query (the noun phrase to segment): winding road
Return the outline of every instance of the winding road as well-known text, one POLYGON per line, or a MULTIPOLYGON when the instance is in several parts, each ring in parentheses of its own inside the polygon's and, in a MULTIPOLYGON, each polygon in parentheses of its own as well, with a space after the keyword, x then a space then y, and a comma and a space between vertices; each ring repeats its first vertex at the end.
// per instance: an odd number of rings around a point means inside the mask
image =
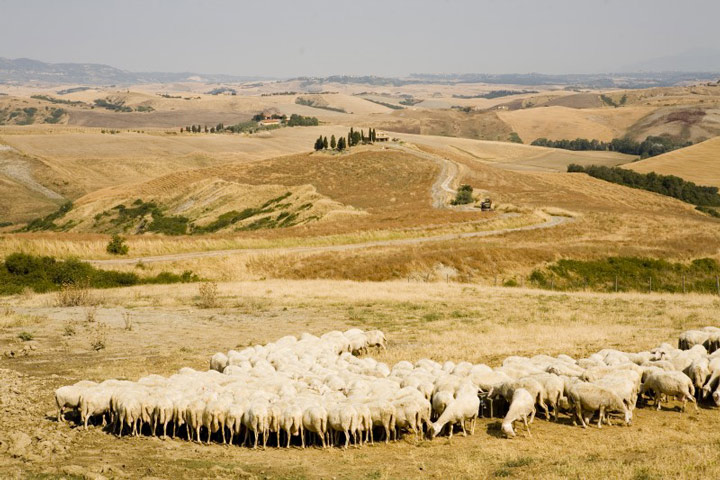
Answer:
MULTIPOLYGON (((378 247, 386 247, 410 245, 459 239, 485 237, 517 232, 551 228, 573 221, 573 218, 549 215, 545 222, 519 227, 491 230, 443 234, 433 236, 371 241, 338 245, 308 246, 268 248, 244 248, 190 252, 129 258, 116 258, 104 260, 94 260, 88 259, 83 261, 96 265, 120 265, 177 261, 210 257, 217 257, 235 254, 257 254, 278 253, 282 254, 295 253, 314 253, 347 251, 378 247)), ((467 206, 461 207, 451 207, 447 202, 448 195, 454 195, 455 191, 451 185, 459 175, 462 167, 456 163, 437 155, 432 154, 403 146, 394 148, 430 160, 440 165, 441 171, 431 188, 432 205, 436 208, 450 208, 467 209, 467 206)))

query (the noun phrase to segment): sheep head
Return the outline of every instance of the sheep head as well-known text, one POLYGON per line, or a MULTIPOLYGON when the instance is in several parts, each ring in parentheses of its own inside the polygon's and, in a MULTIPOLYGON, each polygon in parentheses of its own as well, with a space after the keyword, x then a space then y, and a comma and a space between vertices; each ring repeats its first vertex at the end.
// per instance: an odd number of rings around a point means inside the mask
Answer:
POLYGON ((515 437, 516 435, 512 425, 512 422, 503 422, 501 428, 502 432, 509 438, 515 437))

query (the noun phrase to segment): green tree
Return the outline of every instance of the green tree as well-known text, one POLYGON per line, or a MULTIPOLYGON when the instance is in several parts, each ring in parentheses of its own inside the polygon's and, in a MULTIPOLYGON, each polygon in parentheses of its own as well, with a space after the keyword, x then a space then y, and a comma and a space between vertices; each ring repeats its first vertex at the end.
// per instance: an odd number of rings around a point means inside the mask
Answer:
POLYGON ((456 193, 456 197, 451 203, 454 205, 460 205, 472 203, 473 199, 472 195, 473 189, 470 185, 462 184, 459 188, 456 193))
POLYGON ((119 235, 115 233, 112 237, 106 248, 107 252, 114 255, 126 255, 129 250, 129 246, 125 243, 125 239, 119 235))
POLYGON ((330 148, 334 150, 336 148, 337 144, 336 139, 334 135, 331 135, 330 144, 330 148))
POLYGON ((345 137, 340 137, 337 144, 337 149, 338 151, 342 151, 346 149, 346 142, 345 137))
POLYGON ((323 139, 323 149, 328 149, 328 145, 329 146, 327 137, 325 136, 323 139))
POLYGON ((314 149, 317 151, 321 150, 324 148, 324 144, 322 136, 321 136, 317 138, 314 145, 314 149))

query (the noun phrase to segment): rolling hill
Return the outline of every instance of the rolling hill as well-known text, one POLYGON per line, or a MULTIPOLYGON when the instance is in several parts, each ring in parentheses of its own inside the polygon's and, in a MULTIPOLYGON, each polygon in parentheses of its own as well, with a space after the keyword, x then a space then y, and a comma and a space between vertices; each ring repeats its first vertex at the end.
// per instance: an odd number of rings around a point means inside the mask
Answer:
POLYGON ((623 167, 642 173, 654 172, 660 174, 677 176, 700 185, 704 185, 720 187, 720 137, 715 137, 701 143, 661 155, 625 165, 623 167))

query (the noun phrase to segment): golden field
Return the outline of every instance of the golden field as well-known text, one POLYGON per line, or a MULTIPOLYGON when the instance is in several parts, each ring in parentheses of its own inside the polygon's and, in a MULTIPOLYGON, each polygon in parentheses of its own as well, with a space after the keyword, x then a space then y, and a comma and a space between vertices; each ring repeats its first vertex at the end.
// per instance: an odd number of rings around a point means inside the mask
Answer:
POLYGON ((476 478, 480 477, 587 478, 714 478, 720 473, 716 459, 720 442, 714 408, 682 413, 672 409, 637 408, 633 427, 581 428, 572 426, 566 416, 558 424, 537 418, 532 426, 533 437, 501 438, 498 418, 478 418, 475 436, 418 440, 411 435, 395 443, 347 449, 251 449, 145 437, 119 439, 95 426, 86 431, 55 421, 52 389, 81 379, 134 378, 153 373, 170 375, 182 366, 204 369, 211 354, 307 331, 317 334, 337 328, 380 328, 388 333, 388 351, 371 353, 380 360, 391 363, 403 359, 465 360, 496 365, 507 355, 560 354, 585 355, 606 347, 633 350, 647 349, 675 338, 684 329, 714 323, 719 302, 716 297, 694 295, 566 294, 452 283, 316 281, 258 281, 220 285, 220 308, 207 310, 196 308, 197 285, 143 287, 91 292, 98 303, 91 323, 84 307, 57 308, 52 295, 32 295, 5 299, 0 316, 0 349, 20 351, 19 332, 26 331, 34 335, 28 355, 0 361, 5 380, 0 391, 4 412, 0 420, 0 440, 17 428, 39 435, 18 459, 0 454, 0 468, 9 476, 57 478, 68 472, 83 476, 285 478, 476 478), (95 353, 89 344, 103 334, 107 348, 95 353))

